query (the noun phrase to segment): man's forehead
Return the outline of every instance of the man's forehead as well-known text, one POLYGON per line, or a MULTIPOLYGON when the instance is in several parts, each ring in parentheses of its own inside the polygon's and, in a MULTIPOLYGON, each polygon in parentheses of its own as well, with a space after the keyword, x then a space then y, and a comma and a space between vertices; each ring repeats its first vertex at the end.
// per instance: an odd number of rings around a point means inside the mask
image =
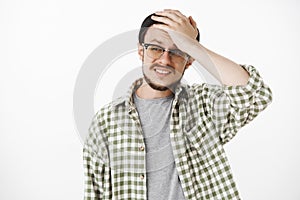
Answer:
POLYGON ((175 45, 172 40, 169 34, 165 31, 161 29, 150 27, 147 31, 144 39, 145 43, 152 43, 161 45, 169 47, 174 47, 175 45))

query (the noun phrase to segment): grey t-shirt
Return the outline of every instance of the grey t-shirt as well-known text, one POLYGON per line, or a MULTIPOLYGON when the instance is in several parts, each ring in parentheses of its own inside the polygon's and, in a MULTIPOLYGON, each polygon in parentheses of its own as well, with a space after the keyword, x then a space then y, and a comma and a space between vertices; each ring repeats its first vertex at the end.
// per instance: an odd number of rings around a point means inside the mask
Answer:
POLYGON ((134 101, 139 115, 144 136, 144 139, 146 147, 146 159, 147 181, 147 196, 149 200, 185 200, 176 168, 170 140, 170 123, 171 107, 173 99, 173 96, 169 96, 164 98, 150 99, 143 99, 134 94, 134 101))

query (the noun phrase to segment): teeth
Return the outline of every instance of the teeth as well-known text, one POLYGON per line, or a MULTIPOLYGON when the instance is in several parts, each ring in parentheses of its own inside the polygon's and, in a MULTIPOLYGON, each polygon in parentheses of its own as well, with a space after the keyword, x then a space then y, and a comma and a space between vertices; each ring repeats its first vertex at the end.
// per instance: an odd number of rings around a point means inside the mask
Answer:
POLYGON ((169 71, 159 70, 161 69, 156 69, 157 72, 163 74, 169 74, 170 72, 169 71))

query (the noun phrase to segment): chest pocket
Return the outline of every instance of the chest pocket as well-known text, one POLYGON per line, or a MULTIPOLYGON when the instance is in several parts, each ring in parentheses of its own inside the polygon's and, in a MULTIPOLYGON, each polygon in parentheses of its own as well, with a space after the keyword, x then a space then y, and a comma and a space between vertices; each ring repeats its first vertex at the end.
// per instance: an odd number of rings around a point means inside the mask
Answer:
POLYGON ((206 168, 214 164, 214 159, 216 156, 214 155, 219 147, 220 147, 220 140, 212 122, 208 122, 204 123, 200 123, 196 124, 193 128, 189 130, 185 130, 185 137, 187 146, 186 151, 186 155, 188 160, 190 159, 192 163, 196 162, 199 168, 206 168))
POLYGON ((121 128, 116 128, 109 138, 109 149, 110 165, 111 169, 116 171, 128 173, 134 172, 135 173, 141 173, 144 171, 145 159, 145 152, 143 146, 144 145, 140 138, 136 137, 137 134, 128 134, 124 132, 121 128))

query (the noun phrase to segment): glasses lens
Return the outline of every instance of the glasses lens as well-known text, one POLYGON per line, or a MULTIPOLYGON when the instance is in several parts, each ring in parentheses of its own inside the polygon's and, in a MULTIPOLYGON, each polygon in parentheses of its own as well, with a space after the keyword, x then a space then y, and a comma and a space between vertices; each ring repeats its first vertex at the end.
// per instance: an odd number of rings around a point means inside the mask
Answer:
POLYGON ((179 50, 171 50, 170 49, 169 54, 172 59, 172 61, 182 63, 180 62, 184 62, 186 59, 186 54, 179 50))
POLYGON ((148 56, 153 58, 156 59, 160 58, 164 51, 165 50, 161 47, 160 47, 153 45, 149 45, 146 50, 147 52, 147 54, 148 56))
MULTIPOLYGON (((148 56, 155 59, 159 59, 162 55, 164 53, 165 49, 159 46, 155 45, 147 44, 147 46, 145 46, 146 52, 148 56)), ((178 63, 182 63, 186 61, 187 55, 183 52, 178 49, 168 50, 170 58, 172 62, 178 63)))

